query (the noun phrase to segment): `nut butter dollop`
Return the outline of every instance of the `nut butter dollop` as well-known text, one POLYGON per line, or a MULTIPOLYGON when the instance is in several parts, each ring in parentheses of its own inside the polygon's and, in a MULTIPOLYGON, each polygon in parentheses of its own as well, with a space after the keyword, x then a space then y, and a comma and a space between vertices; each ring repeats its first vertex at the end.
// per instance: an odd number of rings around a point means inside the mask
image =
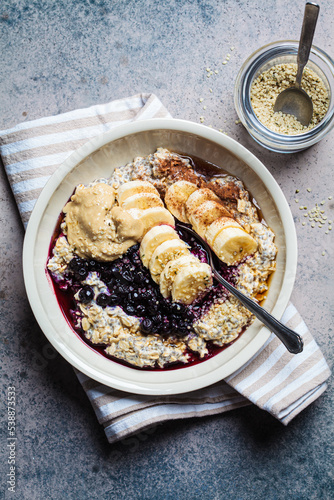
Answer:
POLYGON ((83 258, 90 258, 101 261, 112 261, 118 258, 141 239, 143 232, 143 225, 126 211, 115 205, 115 192, 111 185, 103 183, 98 183, 90 186, 79 185, 71 199, 64 208, 66 232, 68 241, 73 248, 76 254, 83 258))

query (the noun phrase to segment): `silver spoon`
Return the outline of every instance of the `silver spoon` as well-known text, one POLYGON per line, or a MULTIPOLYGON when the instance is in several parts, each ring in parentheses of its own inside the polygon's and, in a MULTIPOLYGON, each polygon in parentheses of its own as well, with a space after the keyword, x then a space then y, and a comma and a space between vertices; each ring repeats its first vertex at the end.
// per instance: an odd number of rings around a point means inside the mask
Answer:
POLYGON ((296 354, 302 352, 303 348, 303 342, 299 334, 298 334, 284 325, 254 301, 243 294, 221 276, 217 270, 214 263, 214 255, 215 255, 209 246, 197 233, 187 226, 180 223, 177 226, 186 231, 199 241, 206 251, 209 258, 209 265, 211 266, 214 277, 231 293, 250 311, 271 331, 276 335, 285 346, 290 353, 296 354))
POLYGON ((294 115, 303 126, 308 126, 312 118, 313 112, 313 106, 311 98, 308 95, 301 87, 301 81, 305 65, 308 61, 319 12, 319 5, 308 1, 305 6, 304 17, 299 45, 297 59, 297 63, 298 67, 296 76, 295 85, 285 90, 278 95, 274 107, 274 111, 294 115))

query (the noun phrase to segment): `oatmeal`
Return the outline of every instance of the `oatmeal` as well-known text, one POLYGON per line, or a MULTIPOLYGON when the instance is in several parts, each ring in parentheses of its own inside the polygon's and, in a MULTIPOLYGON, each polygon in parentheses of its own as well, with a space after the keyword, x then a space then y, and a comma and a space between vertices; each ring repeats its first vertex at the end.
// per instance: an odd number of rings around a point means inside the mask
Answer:
POLYGON ((262 300, 268 288, 268 278, 275 269, 277 249, 274 242, 274 233, 259 217, 258 212, 242 182, 234 177, 217 171, 214 175, 196 168, 196 160, 159 148, 155 153, 116 169, 110 178, 98 180, 86 186, 79 185, 66 206, 52 246, 47 268, 53 280, 56 293, 61 295, 64 313, 82 339, 111 359, 142 369, 167 369, 171 366, 182 366, 204 360, 220 351, 238 338, 254 319, 251 313, 219 283, 215 282, 203 247, 179 225, 179 221, 190 225, 208 241, 220 258, 219 271, 233 285, 254 300, 262 300))
POLYGON ((280 134, 291 135, 295 135, 307 132, 313 128, 323 119, 327 112, 329 105, 329 95, 323 82, 317 74, 312 70, 306 67, 304 70, 301 86, 312 100, 313 106, 313 115, 309 126, 304 126, 292 115, 285 114, 281 112, 274 112, 274 106, 277 96, 284 90, 294 85, 297 72, 297 64, 290 63, 277 65, 264 72, 253 82, 251 90, 251 102, 255 113, 261 123, 271 130, 280 134))

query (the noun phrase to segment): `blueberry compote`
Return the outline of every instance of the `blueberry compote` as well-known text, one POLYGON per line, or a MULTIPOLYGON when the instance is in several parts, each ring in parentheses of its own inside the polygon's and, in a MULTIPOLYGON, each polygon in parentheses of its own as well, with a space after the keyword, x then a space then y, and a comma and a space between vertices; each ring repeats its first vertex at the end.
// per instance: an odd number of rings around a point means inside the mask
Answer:
MULTIPOLYGON (((94 292, 92 286, 83 283, 90 272, 95 271, 100 279, 105 285, 105 291, 100 293, 95 299, 97 304, 102 307, 113 306, 120 306, 128 315, 138 317, 140 321, 140 330, 143 335, 157 333, 166 338, 171 335, 182 338, 193 332, 193 324, 210 306, 215 299, 222 297, 227 293, 221 285, 214 281, 213 285, 209 291, 188 306, 164 298, 161 294, 158 285, 152 280, 149 270, 144 267, 139 256, 139 244, 133 246, 120 258, 111 262, 100 262, 93 260, 85 260, 75 256, 69 263, 65 277, 62 281, 57 281, 51 274, 59 303, 65 316, 73 328, 86 343, 106 357, 103 347, 92 344, 87 340, 80 325, 81 313, 74 295, 77 294, 81 303, 87 304, 94 299, 94 292)), ((206 251, 194 238, 176 225, 176 229, 180 237, 190 245, 191 252, 204 263, 208 261, 206 251)), ((197 363, 211 357, 224 349, 209 343, 207 345, 209 352, 204 358, 199 359, 198 355, 189 351, 190 359, 186 366, 197 363)), ((233 285, 237 276, 237 268, 221 263, 220 272, 233 285)), ((53 249, 53 243, 50 249, 50 257, 53 249)), ((118 363, 127 364, 114 358, 118 363)), ((54 240, 60 235, 59 231, 54 240)))

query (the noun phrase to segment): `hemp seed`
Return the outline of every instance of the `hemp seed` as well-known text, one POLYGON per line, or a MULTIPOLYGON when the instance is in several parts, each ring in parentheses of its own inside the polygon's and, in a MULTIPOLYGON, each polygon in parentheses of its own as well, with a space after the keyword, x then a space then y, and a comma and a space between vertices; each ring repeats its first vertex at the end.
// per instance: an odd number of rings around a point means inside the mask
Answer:
POLYGON ((287 63, 274 66, 268 70, 264 71, 253 83, 251 89, 251 102, 255 113, 260 122, 272 131, 285 135, 295 135, 303 133, 310 130, 322 120, 326 114, 329 106, 329 97, 325 85, 318 75, 312 70, 306 67, 303 74, 302 87, 311 98, 313 103, 313 115, 310 123, 308 127, 303 126, 293 115, 289 115, 279 112, 274 112, 274 105, 277 95, 290 86, 294 85, 297 69, 297 64, 287 63))

